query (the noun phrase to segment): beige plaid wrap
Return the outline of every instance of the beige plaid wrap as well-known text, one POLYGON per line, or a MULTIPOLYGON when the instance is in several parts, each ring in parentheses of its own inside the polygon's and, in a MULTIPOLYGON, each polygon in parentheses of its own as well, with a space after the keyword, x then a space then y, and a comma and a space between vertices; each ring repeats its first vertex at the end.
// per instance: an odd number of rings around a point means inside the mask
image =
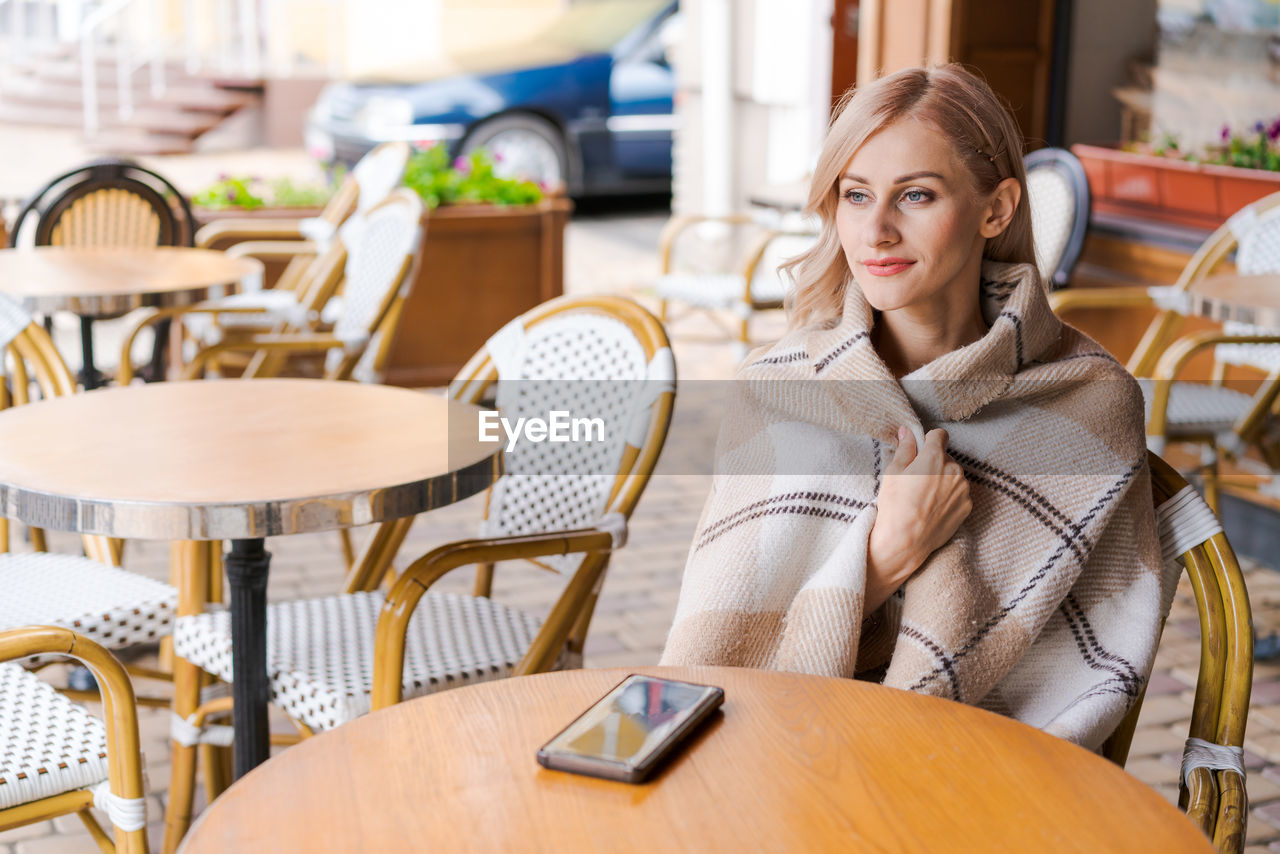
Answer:
POLYGON ((1153 662, 1159 627, 1172 599, 1178 568, 1162 566, 1145 457, 1142 396, 1136 383, 1100 346, 1054 317, 1033 266, 985 263, 981 306, 990 331, 982 338, 896 381, 871 346, 872 311, 856 284, 849 286, 840 323, 831 328, 799 330, 749 357, 740 370, 721 430, 713 488, 691 547, 676 614, 661 663, 737 665, 846 677, 888 664, 883 683, 988 708, 1086 746, 1099 746, 1140 694, 1153 662), (944 426, 951 436, 949 450, 969 479, 973 510, 951 541, 933 554, 894 597, 872 615, 863 614, 867 546, 881 474, 891 458, 899 424, 917 433, 944 426))

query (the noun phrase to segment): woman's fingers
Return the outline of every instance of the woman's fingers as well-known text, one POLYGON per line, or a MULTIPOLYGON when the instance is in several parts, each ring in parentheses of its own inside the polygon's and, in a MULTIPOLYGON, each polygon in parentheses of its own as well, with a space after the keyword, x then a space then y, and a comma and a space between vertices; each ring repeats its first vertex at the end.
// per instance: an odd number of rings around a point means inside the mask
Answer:
POLYGON ((901 472, 917 458, 917 449, 914 437, 910 430, 905 427, 899 427, 898 434, 898 445, 886 471, 894 473, 901 472))

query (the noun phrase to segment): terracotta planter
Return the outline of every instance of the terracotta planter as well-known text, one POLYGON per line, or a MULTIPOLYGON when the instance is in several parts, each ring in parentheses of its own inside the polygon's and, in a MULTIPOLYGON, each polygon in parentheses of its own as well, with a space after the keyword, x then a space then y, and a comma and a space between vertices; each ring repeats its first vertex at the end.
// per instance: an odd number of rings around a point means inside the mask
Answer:
POLYGON ((1190 163, 1170 158, 1122 151, 1111 147, 1077 144, 1071 148, 1084 166, 1089 183, 1094 210, 1204 229, 1214 229, 1243 206, 1280 190, 1280 173, 1226 166, 1190 163))
POLYGON ((413 284, 390 355, 385 381, 390 384, 410 386, 444 386, 495 331, 520 313, 563 293, 563 232, 573 205, 566 198, 548 198, 536 205, 516 207, 469 205, 441 207, 425 216, 425 241, 413 272, 413 284))

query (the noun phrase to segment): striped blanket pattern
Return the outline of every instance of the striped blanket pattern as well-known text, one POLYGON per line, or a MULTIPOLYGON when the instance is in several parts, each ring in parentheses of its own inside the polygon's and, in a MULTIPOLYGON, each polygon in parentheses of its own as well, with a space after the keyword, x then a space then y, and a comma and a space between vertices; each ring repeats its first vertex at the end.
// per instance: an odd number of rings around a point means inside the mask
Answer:
POLYGON ((797 330, 747 358, 736 379, 720 432, 713 485, 689 554, 676 614, 661 663, 747 666, 843 677, 882 672, 884 684, 982 706, 1091 748, 1100 745, 1139 695, 1151 670, 1161 622, 1171 604, 1178 567, 1162 565, 1145 458, 1142 397, 1135 381, 1098 344, 1054 317, 1034 266, 984 262, 981 307, 990 330, 983 338, 896 380, 871 346, 872 311, 856 284, 849 284, 840 321, 827 327, 797 330), (949 452, 965 472, 974 509, 953 538, 934 553, 894 596, 872 614, 863 614, 867 546, 882 472, 891 458, 899 425, 907 426, 921 443, 925 431, 942 426, 950 433, 949 452))

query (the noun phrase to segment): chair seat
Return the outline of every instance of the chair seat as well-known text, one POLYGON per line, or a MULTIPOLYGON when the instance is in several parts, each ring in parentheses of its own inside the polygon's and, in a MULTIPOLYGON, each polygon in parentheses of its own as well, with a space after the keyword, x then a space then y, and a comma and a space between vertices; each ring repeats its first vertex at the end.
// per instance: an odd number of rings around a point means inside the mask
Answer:
MULTIPOLYGON (((1210 435, 1230 430, 1235 421, 1245 414, 1252 404, 1252 398, 1248 395, 1225 387, 1186 382, 1173 382, 1166 419, 1168 437, 1210 435)), ((1138 379, 1144 398, 1146 414, 1149 421, 1154 382, 1149 379, 1138 379)))
POLYGON ((5 592, 0 598, 0 629, 36 624, 60 626, 82 633, 109 649, 119 649, 132 644, 158 639, 171 631, 178 598, 177 590, 167 584, 83 557, 73 555, 37 552, 20 554, 0 553, 0 586, 5 592))
MULTIPOLYGON (((385 597, 376 591, 279 603, 267 608, 267 668, 273 703, 314 730, 329 729, 370 711, 376 624, 385 597)), ((485 598, 429 593, 425 594, 410 623, 402 686, 405 699, 455 687, 508 677, 540 628, 541 619, 485 598)), ((178 656, 227 681, 232 679, 230 614, 226 610, 179 618, 175 629, 173 646, 178 656)))
POLYGON ((221 316, 215 321, 213 316, 195 312, 183 316, 182 322, 190 335, 204 344, 214 344, 220 337, 219 330, 268 331, 281 322, 296 322, 301 309, 293 290, 265 289, 240 293, 204 302, 205 307, 261 308, 263 314, 230 314, 221 316))
MULTIPOLYGON (((657 296, 664 299, 675 299, 704 308, 732 308, 740 303, 744 290, 743 276, 739 274, 723 273, 670 273, 660 277, 655 286, 657 296)), ((751 294, 753 302, 760 304, 782 304, 785 294, 785 288, 780 278, 759 275, 753 282, 751 294)))
POLYGON ((104 724, 27 670, 14 663, 0 663, 0 810, 101 783, 109 776, 104 724))

